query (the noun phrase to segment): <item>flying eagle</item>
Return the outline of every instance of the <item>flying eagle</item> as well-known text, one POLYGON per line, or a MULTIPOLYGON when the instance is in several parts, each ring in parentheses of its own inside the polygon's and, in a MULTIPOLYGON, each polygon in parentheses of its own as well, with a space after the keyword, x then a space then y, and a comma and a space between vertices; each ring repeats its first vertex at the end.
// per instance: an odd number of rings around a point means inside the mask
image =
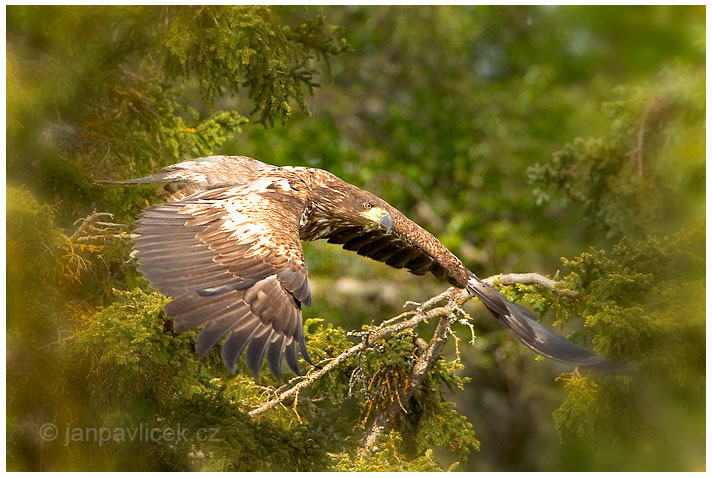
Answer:
POLYGON ((616 364, 576 346, 538 323, 530 311, 510 301, 467 269, 458 258, 429 233, 377 196, 345 182, 327 171, 303 167, 277 167, 243 156, 209 156, 172 165, 150 177, 114 182, 126 184, 164 183, 171 193, 166 203, 148 207, 138 218, 134 248, 140 271, 155 289, 172 298, 165 308, 166 315, 173 318, 175 332, 180 333, 204 325, 196 340, 196 353, 202 358, 224 337, 221 354, 226 367, 234 374, 240 356, 247 347, 246 364, 256 378, 265 353, 270 370, 280 380, 283 354, 289 367, 298 374, 297 349, 309 363, 302 323, 302 305, 311 305, 310 291, 301 242, 322 239, 397 268, 404 268, 417 275, 429 273, 459 288, 467 288, 518 340, 537 353, 554 360, 605 371, 616 371, 616 364))

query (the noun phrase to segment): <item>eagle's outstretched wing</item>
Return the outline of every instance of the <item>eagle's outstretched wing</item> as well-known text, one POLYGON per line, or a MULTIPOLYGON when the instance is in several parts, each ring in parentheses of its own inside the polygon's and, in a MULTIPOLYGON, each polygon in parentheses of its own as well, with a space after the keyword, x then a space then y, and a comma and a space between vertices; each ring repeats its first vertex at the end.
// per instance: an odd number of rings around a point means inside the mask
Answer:
POLYGON ((165 308, 167 314, 174 319, 174 329, 178 333, 206 324, 196 341, 196 351, 202 357, 224 337, 228 336, 222 347, 222 357, 227 367, 234 373, 240 355, 247 345, 246 363, 256 377, 266 352, 271 371, 279 378, 282 354, 285 350, 288 365, 297 373, 297 344, 308 361, 303 333, 301 304, 310 305, 310 294, 298 229, 304 205, 295 197, 261 190, 248 184, 201 191, 181 200, 149 207, 139 217, 134 246, 141 271, 156 290, 174 298, 165 308))
POLYGON ((609 372, 627 372, 630 368, 609 361, 571 343, 539 323, 530 311, 511 302, 464 267, 460 260, 433 236, 380 198, 345 182, 328 172, 309 168, 275 167, 250 158, 234 156, 211 156, 170 166, 154 176, 117 183, 164 182, 173 187, 173 193, 166 204, 149 207, 140 217, 135 246, 141 270, 157 290, 174 298, 166 307, 166 313, 174 319, 174 329, 179 332, 206 324, 195 343, 201 357, 226 335, 221 354, 227 366, 233 372, 243 350, 247 345, 246 363, 256 376, 265 352, 271 370, 279 378, 282 352, 286 350, 287 363, 296 373, 297 343, 308 361, 302 328, 301 303, 309 304, 310 297, 300 240, 324 239, 397 268, 405 268, 416 274, 432 273, 437 277, 472 292, 514 336, 532 350, 552 359, 609 372))

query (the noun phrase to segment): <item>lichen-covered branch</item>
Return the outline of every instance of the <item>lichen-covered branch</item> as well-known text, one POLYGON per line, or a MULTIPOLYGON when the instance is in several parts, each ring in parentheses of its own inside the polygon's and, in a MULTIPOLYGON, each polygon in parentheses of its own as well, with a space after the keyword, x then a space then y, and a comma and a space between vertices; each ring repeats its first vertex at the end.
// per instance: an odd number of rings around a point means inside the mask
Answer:
POLYGON ((555 292, 560 295, 570 297, 576 297, 581 294, 577 291, 557 289, 555 281, 540 274, 536 273, 511 273, 507 274, 499 274, 488 278, 484 281, 491 284, 495 282, 498 282, 503 285, 528 284, 535 284, 555 292))
MULTIPOLYGON (((407 389, 401 395, 401 401, 409 399, 440 354, 449 335, 451 322, 463 313, 461 306, 473 297, 468 291, 454 288, 450 288, 418 305, 416 309, 387 320, 367 334, 364 340, 338 355, 321 368, 313 368, 293 386, 280 393, 273 399, 248 412, 249 416, 256 417, 292 397, 296 397, 301 390, 307 387, 351 357, 370 347, 372 343, 403 330, 412 329, 422 322, 436 319, 440 319, 435 333, 428 347, 413 368, 407 389), (438 307, 433 306, 446 300, 448 304, 438 307)), ((482 279, 489 284, 499 283, 509 285, 517 283, 526 284, 536 284, 548 289, 556 290, 554 281, 535 272, 525 274, 501 274, 482 279)), ((569 291, 556 291, 568 295, 569 291)))

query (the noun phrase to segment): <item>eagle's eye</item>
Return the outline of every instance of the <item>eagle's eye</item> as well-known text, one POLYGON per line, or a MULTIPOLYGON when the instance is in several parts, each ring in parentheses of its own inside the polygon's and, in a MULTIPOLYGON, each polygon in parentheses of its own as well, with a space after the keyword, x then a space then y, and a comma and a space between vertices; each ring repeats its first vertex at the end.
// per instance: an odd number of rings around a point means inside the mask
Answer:
POLYGON ((369 202, 365 202, 363 205, 364 209, 367 210, 371 209, 374 206, 369 202))

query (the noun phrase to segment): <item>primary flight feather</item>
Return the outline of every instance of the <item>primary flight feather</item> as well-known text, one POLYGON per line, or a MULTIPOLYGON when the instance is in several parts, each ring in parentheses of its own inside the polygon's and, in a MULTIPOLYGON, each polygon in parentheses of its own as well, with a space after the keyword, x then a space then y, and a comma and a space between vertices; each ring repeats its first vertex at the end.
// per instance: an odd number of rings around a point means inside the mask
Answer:
POLYGON ((620 366, 575 345, 538 323, 530 311, 511 302, 464 267, 460 260, 433 236, 380 198, 345 182, 327 171, 301 167, 275 167, 250 158, 237 156, 213 156, 182 162, 165 168, 158 174, 144 178, 115 182, 124 184, 165 183, 172 192, 165 203, 148 207, 138 218, 134 247, 140 270, 154 288, 173 299, 165 307, 166 314, 174 319, 174 331, 181 332, 204 325, 196 341, 196 351, 201 358, 225 337, 221 352, 226 367, 234 374, 239 358, 246 349, 245 362, 256 377, 265 354, 270 370, 280 379, 283 355, 291 369, 298 374, 297 349, 309 361, 303 333, 301 306, 311 304, 307 270, 300 242, 322 239, 397 268, 404 268, 417 275, 429 273, 460 288, 466 288, 484 304, 501 324, 526 346, 538 353, 554 360, 610 372, 620 371, 620 366))

